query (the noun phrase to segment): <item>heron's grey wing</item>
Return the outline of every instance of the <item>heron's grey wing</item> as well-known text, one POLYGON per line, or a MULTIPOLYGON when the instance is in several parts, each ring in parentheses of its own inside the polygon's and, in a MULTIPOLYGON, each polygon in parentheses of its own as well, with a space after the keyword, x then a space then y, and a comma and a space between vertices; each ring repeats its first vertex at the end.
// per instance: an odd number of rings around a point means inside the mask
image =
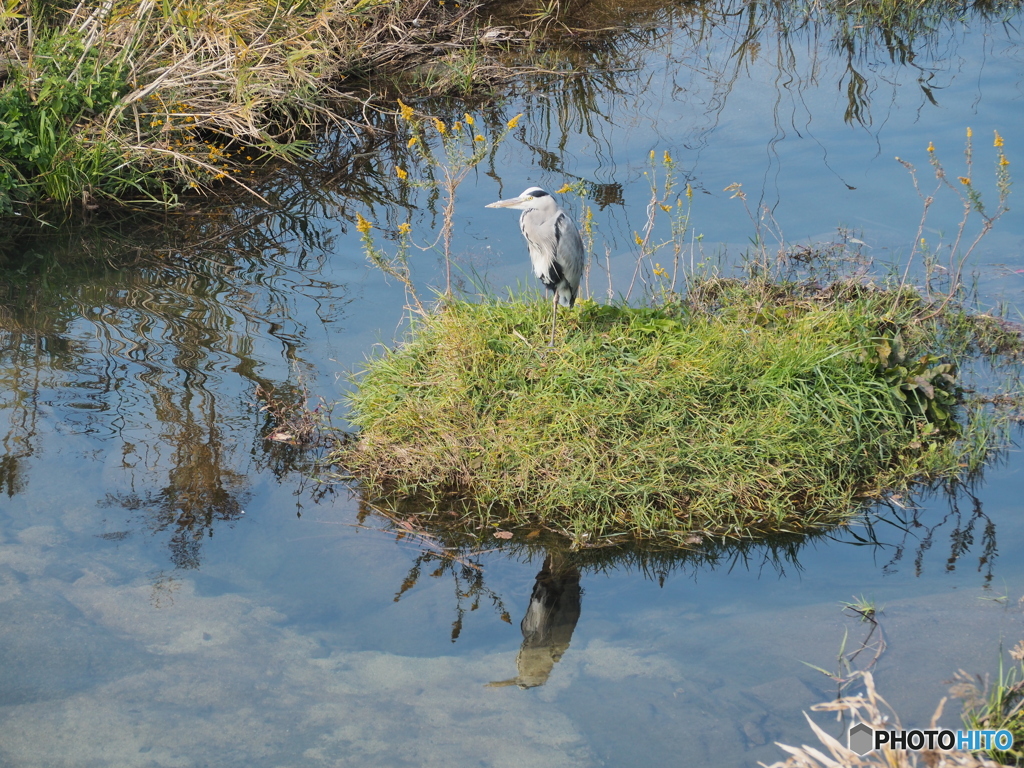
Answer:
POLYGON ((554 221, 554 231, 556 243, 556 260, 559 264, 564 278, 570 287, 574 300, 582 276, 585 260, 583 242, 578 230, 567 214, 560 210, 554 221))

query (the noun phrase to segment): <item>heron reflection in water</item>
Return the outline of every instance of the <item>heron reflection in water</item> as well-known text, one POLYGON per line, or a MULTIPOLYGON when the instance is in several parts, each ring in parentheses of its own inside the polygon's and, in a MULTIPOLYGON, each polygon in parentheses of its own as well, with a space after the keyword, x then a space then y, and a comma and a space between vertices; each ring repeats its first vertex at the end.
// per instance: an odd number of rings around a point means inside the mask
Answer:
POLYGON ((558 555, 549 554, 536 578, 529 605, 521 624, 523 640, 517 659, 518 674, 515 678, 489 683, 490 688, 515 685, 523 689, 541 686, 547 681, 555 663, 559 661, 568 648, 581 611, 580 573, 576 566, 564 563, 558 555))

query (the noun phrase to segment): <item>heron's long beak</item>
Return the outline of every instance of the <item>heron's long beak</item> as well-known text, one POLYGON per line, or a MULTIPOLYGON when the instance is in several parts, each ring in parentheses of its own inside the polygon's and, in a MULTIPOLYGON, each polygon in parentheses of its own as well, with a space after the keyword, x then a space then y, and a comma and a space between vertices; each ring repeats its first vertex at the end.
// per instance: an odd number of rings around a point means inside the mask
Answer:
POLYGON ((527 196, 521 196, 515 198, 498 201, 488 204, 484 207, 493 208, 497 208, 510 207, 527 201, 534 198, 527 196))

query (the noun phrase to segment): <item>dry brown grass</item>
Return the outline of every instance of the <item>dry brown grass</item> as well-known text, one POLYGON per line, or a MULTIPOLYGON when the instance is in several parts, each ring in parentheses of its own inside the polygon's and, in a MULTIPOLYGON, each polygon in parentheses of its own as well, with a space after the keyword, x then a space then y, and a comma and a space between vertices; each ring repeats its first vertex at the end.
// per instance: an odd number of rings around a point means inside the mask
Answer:
POLYGON ((0 211, 16 203, 50 199, 66 205, 79 200, 88 208, 102 198, 173 205, 180 190, 207 188, 226 180, 251 191, 249 180, 268 159, 294 157, 307 151, 304 142, 335 126, 360 134, 375 122, 369 112, 395 109, 390 99, 381 99, 373 83, 415 72, 423 92, 439 92, 497 79, 497 69, 472 53, 482 45, 474 22, 481 3, 455 3, 354 0, 87 0, 65 10, 24 0, 11 0, 0 12, 0 121, 12 126, 12 135, 0 138, 0 211))
MULTIPOLYGON (((928 750, 914 751, 888 750, 871 752, 862 757, 825 731, 805 714, 811 728, 820 742, 820 746, 803 745, 799 747, 778 744, 790 757, 767 766, 761 763, 764 768, 916 768, 921 765, 930 768, 998 768, 999 764, 982 755, 963 751, 944 751, 928 750)), ((848 723, 863 722, 875 728, 898 730, 902 727, 896 714, 888 703, 877 693, 871 672, 860 673, 866 690, 863 694, 814 705, 811 710, 822 712, 835 712, 848 723)), ((936 729, 946 701, 943 697, 933 715, 930 727, 936 729)))

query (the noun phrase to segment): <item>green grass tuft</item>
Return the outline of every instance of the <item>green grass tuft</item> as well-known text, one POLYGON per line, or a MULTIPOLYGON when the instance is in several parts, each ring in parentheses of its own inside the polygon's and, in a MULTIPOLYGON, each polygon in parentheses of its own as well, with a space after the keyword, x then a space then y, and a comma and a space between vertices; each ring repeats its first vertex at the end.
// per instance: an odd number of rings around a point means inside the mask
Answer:
POLYGON ((971 676, 962 670, 955 675, 951 692, 964 702, 963 720, 966 728, 974 730, 1009 730, 1013 736, 1013 744, 1005 751, 993 748, 984 751, 1000 765, 1009 766, 1024 765, 1024 664, 1024 641, 1020 641, 1010 652, 1012 662, 1008 667, 1001 653, 997 679, 989 685, 987 680, 971 676))
POLYGON ((958 472, 964 463, 954 430, 940 427, 908 406, 907 394, 939 393, 933 385, 894 381, 884 359, 896 328, 908 359, 927 353, 928 332, 912 323, 919 301, 916 295, 838 285, 825 290, 720 281, 694 291, 689 301, 655 309, 580 303, 575 310, 561 310, 556 347, 546 347, 551 305, 537 297, 475 303, 454 301, 430 316, 416 319, 406 342, 369 361, 351 398, 351 420, 360 430, 357 438, 331 457, 366 485, 370 495, 416 495, 438 510, 452 506, 507 525, 540 524, 584 544, 627 533, 638 538, 693 541, 695 536, 735 537, 802 532, 842 522, 857 512, 857 498, 910 483, 916 477, 958 472))

